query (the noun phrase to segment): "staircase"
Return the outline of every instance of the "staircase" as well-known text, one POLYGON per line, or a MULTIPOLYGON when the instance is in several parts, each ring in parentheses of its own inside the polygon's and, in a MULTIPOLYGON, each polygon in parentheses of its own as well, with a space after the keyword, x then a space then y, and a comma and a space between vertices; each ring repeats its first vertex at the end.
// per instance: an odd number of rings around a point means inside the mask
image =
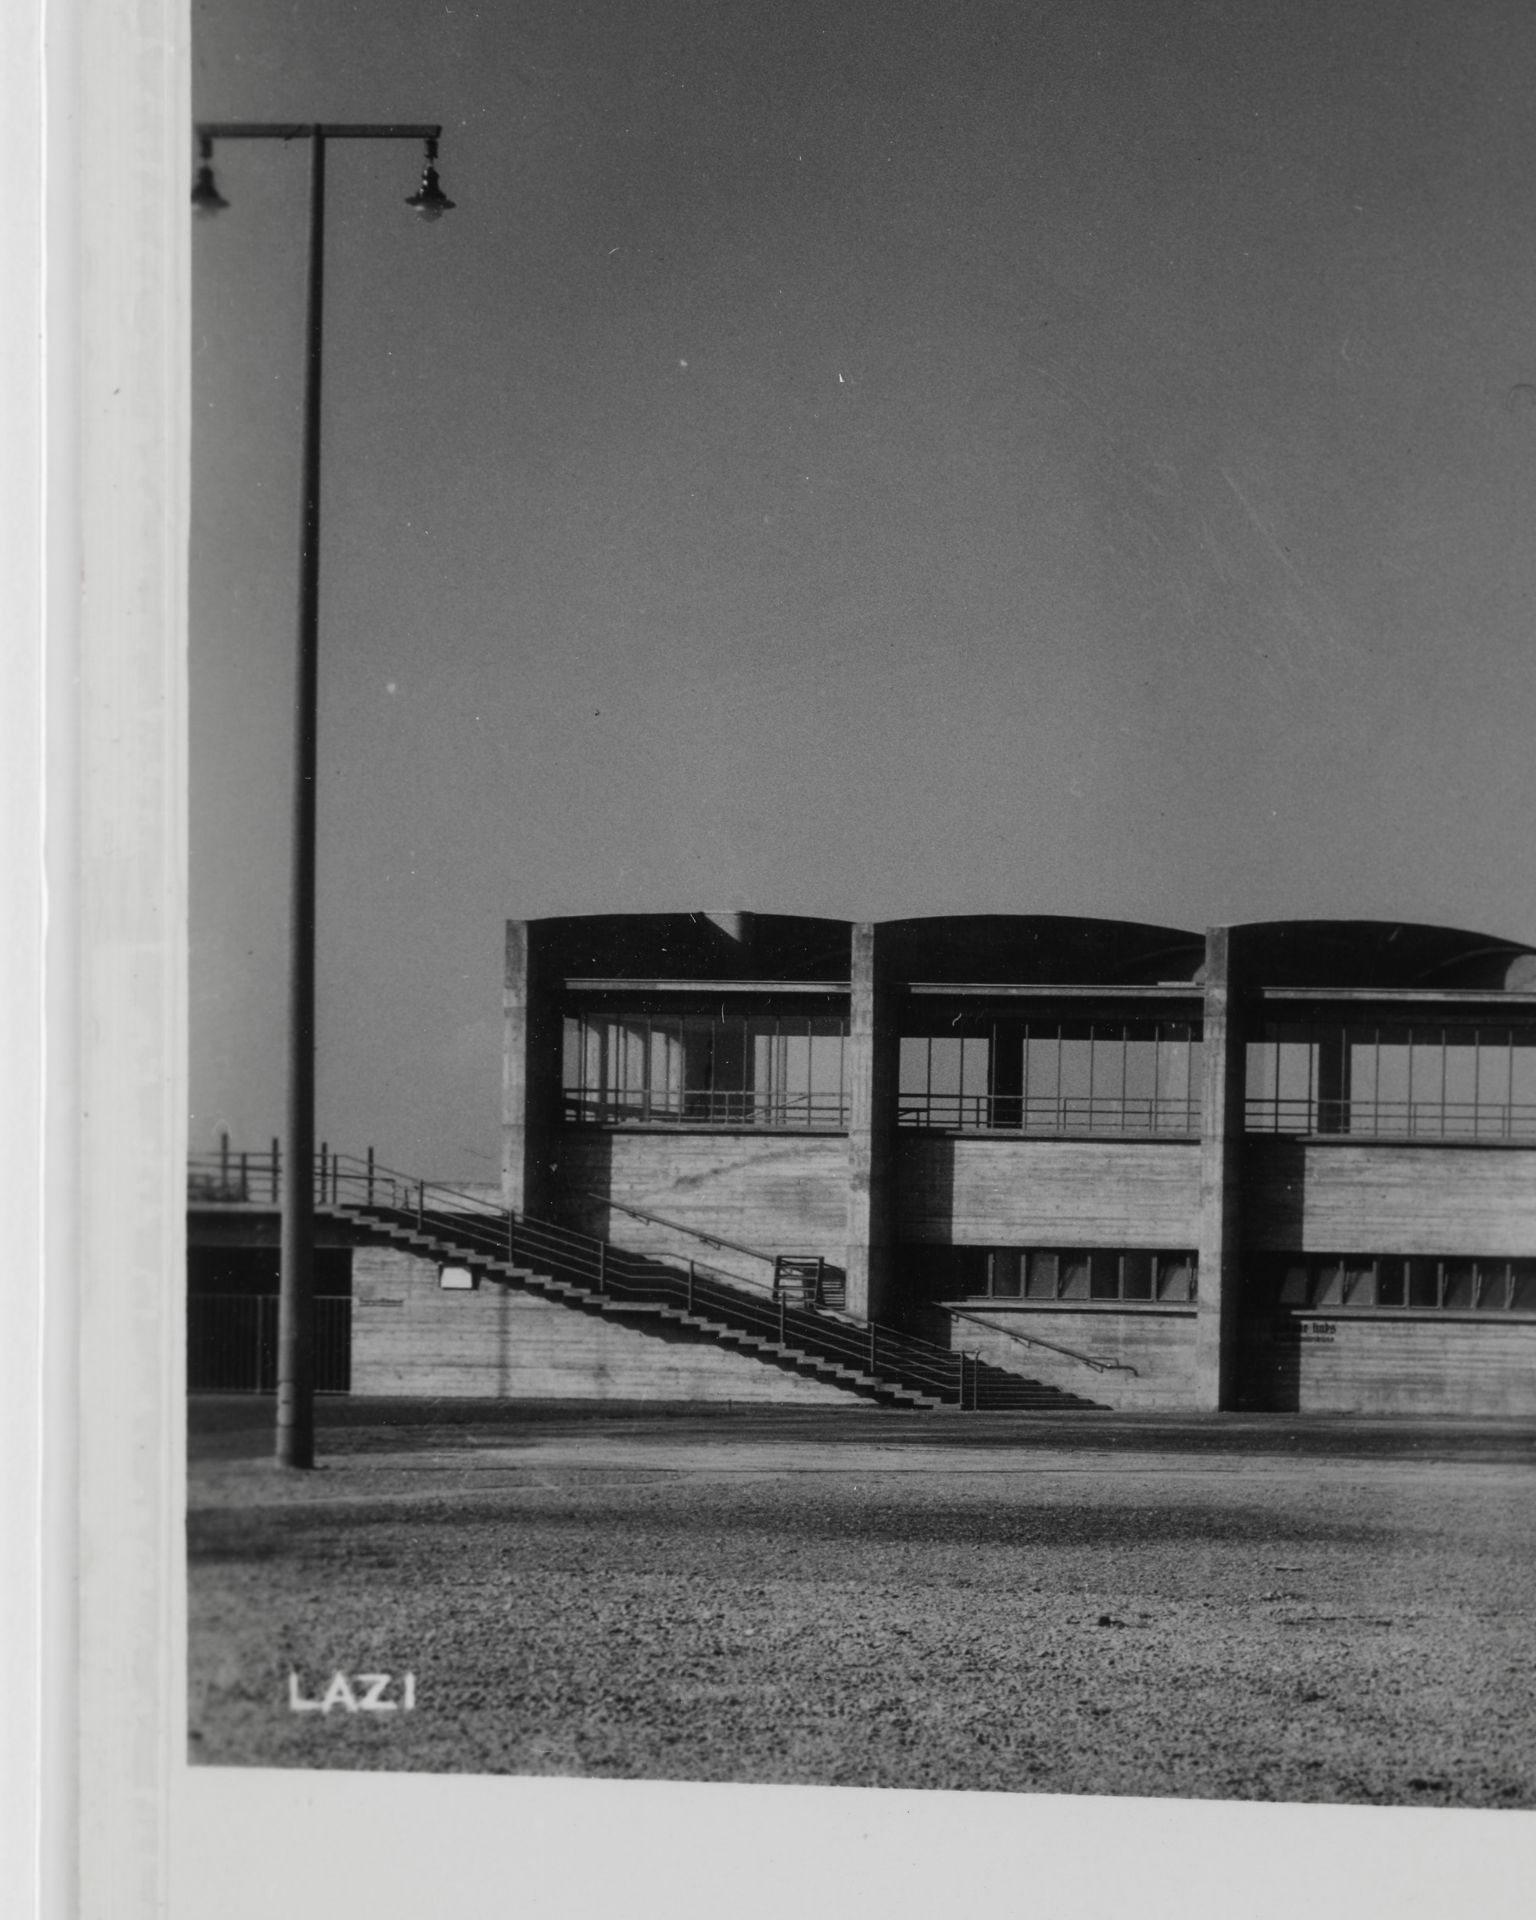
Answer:
POLYGON ((966 1406, 972 1411, 1027 1411, 1102 1410, 1104 1404, 1090 1400, 980 1360, 968 1358, 966 1406))
POLYGON ((373 1161, 325 1153, 320 1163, 316 1219, 344 1228, 350 1238, 390 1245, 435 1262, 466 1266, 485 1282, 537 1295, 576 1311, 616 1319, 642 1333, 691 1336, 836 1387, 881 1405, 911 1408, 1090 1410, 1098 1404, 882 1324, 857 1320, 815 1305, 791 1304, 787 1287, 766 1291, 693 1260, 678 1264, 636 1254, 553 1223, 515 1214, 475 1196, 392 1172, 373 1161))

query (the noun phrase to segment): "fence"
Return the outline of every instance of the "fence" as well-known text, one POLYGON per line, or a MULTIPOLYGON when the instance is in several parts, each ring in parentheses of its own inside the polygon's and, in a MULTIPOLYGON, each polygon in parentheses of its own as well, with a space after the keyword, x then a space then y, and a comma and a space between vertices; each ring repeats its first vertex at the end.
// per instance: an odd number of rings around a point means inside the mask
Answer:
POLYGON ((1200 1100, 1196 1097, 1157 1097, 931 1093, 901 1096, 898 1115, 899 1126, 947 1131, 1001 1131, 1037 1135, 1094 1134, 1110 1136, 1159 1134, 1194 1135, 1200 1130, 1200 1100))
POLYGON ((1489 1141, 1536 1140, 1536 1104, 1436 1098, 1394 1100, 1354 1096, 1248 1095, 1245 1106, 1245 1125, 1248 1132, 1283 1134, 1334 1134, 1386 1139, 1400 1138, 1489 1141))
MULTIPOLYGON (((187 1301, 187 1383, 189 1391, 270 1393, 276 1390, 279 1298, 275 1295, 226 1294, 192 1294, 187 1301)), ((315 1387, 318 1392, 348 1393, 351 1385, 351 1299, 337 1296, 315 1297, 313 1329, 315 1387)))

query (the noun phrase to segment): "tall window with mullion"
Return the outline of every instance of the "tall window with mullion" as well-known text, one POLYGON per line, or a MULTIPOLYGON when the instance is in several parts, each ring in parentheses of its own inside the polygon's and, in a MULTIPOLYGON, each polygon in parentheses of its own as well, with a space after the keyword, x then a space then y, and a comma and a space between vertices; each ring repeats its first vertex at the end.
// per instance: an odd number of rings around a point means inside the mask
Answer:
POLYGON ((1251 1131, 1343 1133, 1389 1138, 1474 1139, 1536 1139, 1536 1029, 1508 1025, 1273 1022, 1247 1048, 1247 1125, 1251 1131))
POLYGON ((901 1041, 900 1118, 903 1125, 944 1130, 999 1130, 1041 1134, 1189 1134, 1199 1128, 1200 1042, 1197 1025, 1187 1021, 989 1021, 970 1018, 929 1033, 904 1035, 901 1041))
POLYGON ((569 1015, 564 1022, 564 1107, 567 1120, 608 1124, 642 1123, 756 1126, 846 1126, 845 1049, 846 1021, 838 1016, 775 1014, 604 1014, 569 1015))

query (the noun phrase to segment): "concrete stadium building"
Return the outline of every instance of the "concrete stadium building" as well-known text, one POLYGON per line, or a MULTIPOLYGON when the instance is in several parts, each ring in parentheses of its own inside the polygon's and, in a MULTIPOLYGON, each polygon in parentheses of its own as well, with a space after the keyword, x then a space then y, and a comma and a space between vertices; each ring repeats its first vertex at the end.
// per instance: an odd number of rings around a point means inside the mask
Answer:
MULTIPOLYGON (((1293 922, 1189 930, 1059 917, 984 916, 867 923, 749 914, 651 914, 509 922, 506 943, 502 1191, 436 1187, 334 1155, 317 1172, 344 1386, 360 1392, 974 1406, 1037 1405, 1495 1415, 1536 1414, 1536 952, 1469 932, 1391 923, 1293 922)), ((240 1273, 274 1275, 275 1218, 245 1166, 235 1180, 227 1160, 192 1193, 192 1323, 200 1295, 237 1295, 240 1273)))

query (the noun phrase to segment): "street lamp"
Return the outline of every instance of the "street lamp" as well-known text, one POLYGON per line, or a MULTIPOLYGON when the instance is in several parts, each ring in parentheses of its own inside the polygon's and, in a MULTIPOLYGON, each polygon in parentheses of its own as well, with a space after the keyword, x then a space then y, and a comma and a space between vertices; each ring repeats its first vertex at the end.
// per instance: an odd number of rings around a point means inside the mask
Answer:
POLYGON ((212 160, 215 141, 256 139, 309 142, 311 156, 303 420, 301 554, 295 689, 287 1096, 282 1194, 276 1455, 280 1465, 306 1469, 314 1465, 313 1333, 316 815, 322 330, 326 148, 335 139, 404 139, 424 143, 422 184, 405 202, 429 222, 454 206, 439 186, 436 164, 440 125, 232 122, 197 125, 198 168, 191 198, 198 214, 214 214, 228 206, 214 181, 212 160))

